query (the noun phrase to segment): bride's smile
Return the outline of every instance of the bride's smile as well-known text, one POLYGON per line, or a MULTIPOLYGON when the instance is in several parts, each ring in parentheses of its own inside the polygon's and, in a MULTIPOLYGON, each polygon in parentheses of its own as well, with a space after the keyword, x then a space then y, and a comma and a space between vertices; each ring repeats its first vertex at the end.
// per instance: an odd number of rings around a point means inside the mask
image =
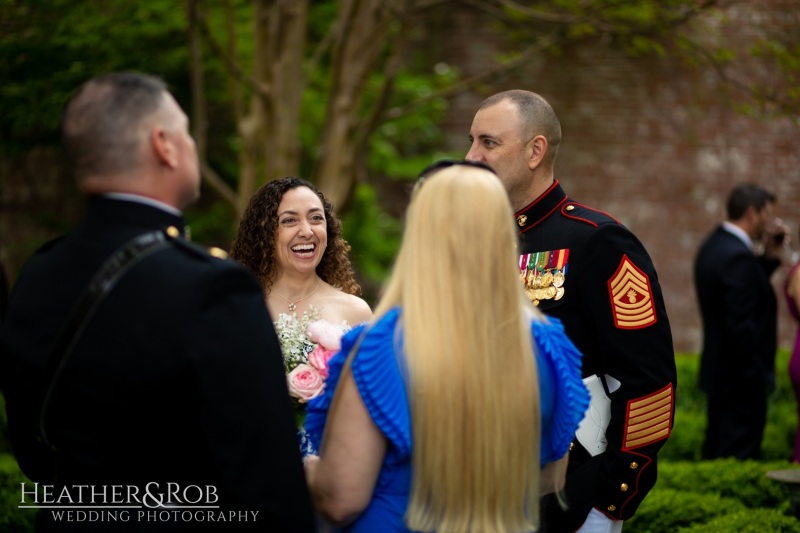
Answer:
POLYGON ((301 258, 306 259, 314 257, 314 252, 316 248, 315 244, 301 244, 292 247, 291 249, 297 256, 301 258))
POLYGON ((300 273, 313 273, 322 258, 327 242, 327 232, 324 208, 320 199, 314 192, 305 187, 297 187, 286 192, 283 197, 278 208, 278 227, 276 239, 277 261, 280 268, 287 270, 294 270, 300 273))

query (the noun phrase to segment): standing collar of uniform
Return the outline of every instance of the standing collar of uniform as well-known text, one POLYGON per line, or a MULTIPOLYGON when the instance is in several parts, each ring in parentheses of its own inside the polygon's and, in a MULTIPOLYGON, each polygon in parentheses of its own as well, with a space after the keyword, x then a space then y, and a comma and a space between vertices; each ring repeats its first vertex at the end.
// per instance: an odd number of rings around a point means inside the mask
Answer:
POLYGON ((158 200, 144 196, 128 193, 111 192, 100 195, 107 198, 140 203, 152 206, 177 216, 182 216, 181 211, 174 207, 158 200))
POLYGON ((161 229, 165 230, 171 226, 175 227, 181 236, 185 237, 186 226, 184 218, 179 211, 163 209, 162 207, 146 201, 139 201, 140 197, 135 200, 129 199, 128 195, 118 196, 114 193, 113 195, 104 195, 88 196, 87 217, 92 220, 105 221, 118 221, 127 225, 141 227, 143 232, 154 229, 161 229))
POLYGON ((553 184, 541 195, 530 204, 521 210, 514 214, 519 228, 518 232, 523 233, 534 227, 549 216, 568 200, 567 194, 560 186, 558 180, 554 180, 553 184))
POLYGON ((729 221, 724 221, 722 224, 722 228, 726 231, 730 233, 738 238, 746 245, 749 250, 754 251, 753 243, 751 239, 747 233, 740 227, 733 223, 729 221))

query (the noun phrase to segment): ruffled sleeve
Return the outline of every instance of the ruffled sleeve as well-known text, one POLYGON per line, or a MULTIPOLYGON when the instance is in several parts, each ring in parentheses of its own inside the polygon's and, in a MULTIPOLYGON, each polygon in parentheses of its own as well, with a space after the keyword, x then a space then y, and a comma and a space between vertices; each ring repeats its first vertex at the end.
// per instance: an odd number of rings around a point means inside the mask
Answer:
POLYGON ((552 316, 543 321, 532 320, 531 330, 535 345, 540 384, 540 401, 542 408, 542 428, 541 461, 543 465, 558 460, 567 452, 574 437, 575 432, 589 405, 589 395, 581 377, 582 354, 568 338, 560 321, 552 316))
POLYGON ((411 419, 406 387, 401 368, 402 355, 398 356, 400 337, 395 331, 400 314, 399 309, 393 309, 371 326, 358 326, 346 334, 342 339, 341 351, 329 361, 329 374, 324 393, 309 402, 305 423, 306 430, 313 444, 319 449, 329 408, 346 359, 365 328, 369 327, 350 366, 358 391, 372 419, 390 443, 387 460, 400 460, 408 458, 411 453, 411 419))

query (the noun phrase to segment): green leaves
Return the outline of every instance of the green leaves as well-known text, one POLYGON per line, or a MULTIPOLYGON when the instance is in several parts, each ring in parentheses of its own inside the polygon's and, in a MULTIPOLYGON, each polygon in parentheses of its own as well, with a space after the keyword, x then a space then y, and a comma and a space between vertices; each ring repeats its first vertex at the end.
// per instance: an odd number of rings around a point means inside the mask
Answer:
POLYGON ((56 142, 61 111, 65 102, 76 87, 92 75, 113 70, 142 70, 162 76, 175 88, 179 98, 186 95, 185 69, 187 60, 184 12, 172 1, 129 2, 122 0, 72 2, 68 0, 26 2, 3 6, 3 30, 0 34, 0 116, 0 148, 6 151, 23 149, 32 144, 56 142))
MULTIPOLYGON (((685 461, 690 460, 700 460, 706 422, 706 396, 698 387, 699 356, 692 354, 679 354, 675 356, 678 375, 678 386, 676 394, 675 422, 672 433, 659 455, 659 460, 685 461)), ((787 372, 779 370, 776 374, 777 387, 769 397, 767 423, 762 444, 762 457, 766 460, 779 460, 791 457, 795 433, 798 422, 794 394, 787 372)), ((776 369, 784 369, 788 367, 789 352, 784 349, 778 351, 776 359, 776 369)))
POLYGON ((651 533, 698 532, 721 533, 774 531, 781 532, 797 531, 800 524, 797 519, 787 515, 790 511, 790 490, 788 486, 765 477, 767 471, 791 468, 789 461, 760 462, 723 459, 713 461, 691 462, 667 462, 659 459, 659 478, 657 484, 641 505, 634 518, 625 524, 626 533, 646 532, 651 533))

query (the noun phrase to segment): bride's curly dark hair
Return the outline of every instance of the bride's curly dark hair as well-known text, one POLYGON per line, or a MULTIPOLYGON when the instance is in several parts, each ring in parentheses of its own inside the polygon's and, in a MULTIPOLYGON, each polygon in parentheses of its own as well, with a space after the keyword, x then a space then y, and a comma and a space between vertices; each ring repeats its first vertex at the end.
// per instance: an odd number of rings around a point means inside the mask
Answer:
POLYGON ((307 187, 319 197, 323 204, 326 221, 327 245, 316 271, 317 275, 324 281, 348 294, 361 295, 361 288, 355 279, 355 274, 348 256, 351 246, 343 239, 341 222, 333 211, 333 205, 311 183, 299 178, 289 176, 266 183, 258 189, 251 198, 238 227, 230 251, 230 256, 252 270, 260 281, 265 291, 269 290, 275 280, 275 246, 278 224, 278 207, 285 193, 290 190, 300 187, 307 187))

